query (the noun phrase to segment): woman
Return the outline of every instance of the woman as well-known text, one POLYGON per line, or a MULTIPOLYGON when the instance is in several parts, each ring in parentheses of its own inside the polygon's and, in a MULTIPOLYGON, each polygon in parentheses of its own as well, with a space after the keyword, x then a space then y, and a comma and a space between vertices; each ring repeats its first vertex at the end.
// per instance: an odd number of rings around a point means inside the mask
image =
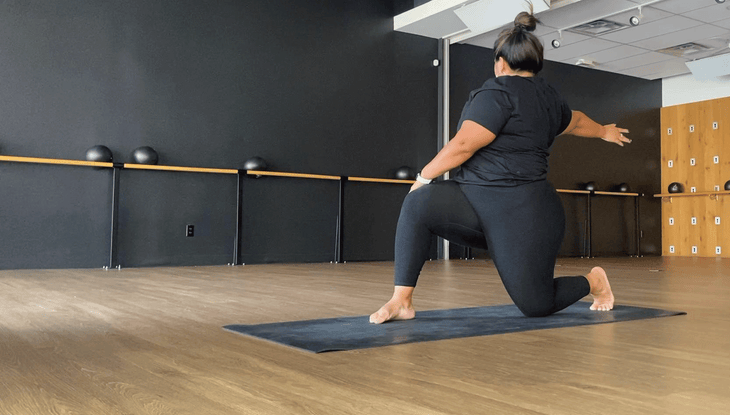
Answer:
POLYGON ((479 89, 472 92, 463 110, 456 135, 421 172, 403 204, 396 232, 395 263, 395 287, 392 299, 369 317, 371 323, 379 324, 387 321, 415 318, 412 295, 423 264, 428 259, 432 233, 461 245, 488 249, 508 293, 518 308, 528 317, 547 316, 569 306, 589 294, 593 296, 592 310, 607 311, 613 308, 614 299, 605 271, 598 266, 585 276, 554 278, 553 274, 556 258, 563 239, 565 220, 562 204, 554 188, 546 179, 549 151, 555 137, 561 134, 599 138, 621 146, 632 141, 622 135, 629 131, 612 125, 601 126, 580 112, 571 110, 561 96, 541 78, 534 77, 543 66, 543 48, 538 38, 532 34, 538 21, 531 13, 522 12, 515 19, 514 28, 505 30, 495 42, 495 78, 489 80, 479 89), (453 180, 431 183, 436 178, 457 167, 462 167, 453 180))

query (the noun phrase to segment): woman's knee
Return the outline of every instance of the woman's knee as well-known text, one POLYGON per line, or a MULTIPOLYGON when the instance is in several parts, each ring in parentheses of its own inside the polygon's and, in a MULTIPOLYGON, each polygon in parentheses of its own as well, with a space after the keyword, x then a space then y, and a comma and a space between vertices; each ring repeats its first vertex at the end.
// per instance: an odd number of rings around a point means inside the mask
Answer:
POLYGON ((522 313, 524 315, 531 318, 536 317, 545 317, 552 314, 552 305, 549 306, 537 304, 516 304, 518 308, 522 313))

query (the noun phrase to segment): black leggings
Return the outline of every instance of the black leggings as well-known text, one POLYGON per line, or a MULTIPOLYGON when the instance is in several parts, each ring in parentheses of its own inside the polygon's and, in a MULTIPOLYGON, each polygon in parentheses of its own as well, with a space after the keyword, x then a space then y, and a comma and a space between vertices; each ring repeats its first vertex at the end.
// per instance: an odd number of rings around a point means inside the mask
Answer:
POLYGON ((424 186, 408 194, 402 206, 396 233, 395 258, 395 285, 414 287, 424 263, 428 258, 433 234, 463 246, 488 249, 506 290, 518 308, 528 317, 547 316, 569 306, 590 293, 590 285, 584 276, 554 278, 555 261, 564 236, 565 218, 563 207, 558 195, 549 182, 541 181, 513 187, 494 187, 458 184, 452 181, 443 181, 424 186))

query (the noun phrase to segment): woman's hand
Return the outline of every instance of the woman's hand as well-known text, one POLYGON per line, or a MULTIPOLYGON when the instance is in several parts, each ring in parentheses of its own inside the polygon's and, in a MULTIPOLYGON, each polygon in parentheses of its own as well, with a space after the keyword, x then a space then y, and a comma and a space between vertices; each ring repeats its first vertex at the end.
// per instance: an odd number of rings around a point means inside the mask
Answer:
POLYGON ((616 124, 610 124, 603 127, 605 131, 601 138, 605 141, 617 144, 623 147, 625 143, 630 143, 633 142, 622 134, 629 133, 629 130, 616 127, 616 124))

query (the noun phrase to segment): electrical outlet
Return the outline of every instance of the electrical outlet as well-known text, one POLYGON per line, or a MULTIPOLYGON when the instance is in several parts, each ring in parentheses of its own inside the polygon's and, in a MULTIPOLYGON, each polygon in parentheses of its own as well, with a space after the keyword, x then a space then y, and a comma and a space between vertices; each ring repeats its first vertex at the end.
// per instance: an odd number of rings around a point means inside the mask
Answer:
POLYGON ((697 219, 696 217, 692 217, 691 219, 691 223, 692 225, 696 225, 697 223, 697 219))
POLYGON ((669 219, 669 224, 670 226, 674 225, 674 219, 675 218, 671 217, 669 219))
POLYGON ((675 248, 674 246, 670 246, 669 248, 669 252, 671 253, 675 253, 675 248))
POLYGON ((695 126, 694 125, 690 125, 689 128, 690 133, 694 132, 695 128, 695 126))
POLYGON ((690 190, 691 193, 696 193, 696 187, 691 187, 690 190))
POLYGON ((719 156, 714 156, 713 159, 713 163, 715 164, 719 164, 719 156))
POLYGON ((668 128, 668 132, 667 130, 668 135, 672 135, 673 131, 672 132, 672 128, 668 128))
POLYGON ((716 254, 719 254, 717 255, 721 254, 721 248, 722 247, 718 246, 716 248, 716 254))
POLYGON ((714 191, 720 191, 720 187, 719 185, 715 185, 714 187, 714 191))
POLYGON ((721 217, 715 217, 715 223, 716 225, 720 225, 721 223, 721 217))
POLYGON ((716 129, 714 130, 718 129, 719 125, 718 127, 718 122, 713 122, 713 129, 716 129))
POLYGON ((695 166, 696 164, 696 160, 695 158, 691 158, 690 160, 690 164, 691 166, 695 166))
POLYGON ((186 228, 186 236, 189 237, 194 237, 194 225, 187 225, 186 228))
POLYGON ((669 160, 668 163, 668 168, 672 168, 673 166, 673 160, 669 160))
POLYGON ((698 252, 698 250, 697 246, 692 246, 692 254, 697 254, 698 252))

